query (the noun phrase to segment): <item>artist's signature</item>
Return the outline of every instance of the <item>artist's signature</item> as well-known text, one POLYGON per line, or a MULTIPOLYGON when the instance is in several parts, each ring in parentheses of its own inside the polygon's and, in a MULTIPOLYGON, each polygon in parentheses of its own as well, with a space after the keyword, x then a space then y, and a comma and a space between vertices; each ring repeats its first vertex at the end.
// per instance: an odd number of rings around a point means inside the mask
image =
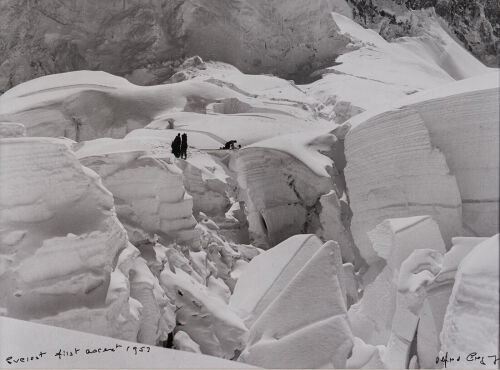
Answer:
POLYGON ((485 366, 490 365, 496 366, 499 359, 498 355, 489 355, 479 354, 476 352, 472 352, 468 354, 455 356, 451 356, 447 351, 444 355, 436 357, 436 364, 440 363, 444 364, 444 368, 446 368, 448 364, 451 364, 455 362, 468 362, 472 364, 485 366))
POLYGON ((144 353, 148 353, 152 350, 150 346, 138 345, 127 345, 115 344, 114 346, 86 347, 59 348, 56 352, 48 352, 40 351, 37 353, 24 356, 8 356, 3 360, 9 365, 18 365, 48 358, 52 356, 60 360, 66 358, 80 356, 93 356, 105 353, 118 352, 135 356, 144 353))

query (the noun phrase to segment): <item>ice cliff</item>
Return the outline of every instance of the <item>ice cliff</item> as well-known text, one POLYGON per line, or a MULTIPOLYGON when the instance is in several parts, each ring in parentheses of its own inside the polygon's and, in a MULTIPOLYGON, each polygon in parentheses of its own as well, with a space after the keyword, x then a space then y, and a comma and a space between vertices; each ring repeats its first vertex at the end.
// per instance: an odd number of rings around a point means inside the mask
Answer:
MULTIPOLYGON (((65 140, 46 138, 12 137, 0 139, 0 150, 2 161, 1 171, 2 185, 0 193, 1 271, 2 311, 4 315, 67 327, 88 332, 134 340, 133 328, 127 329, 129 325, 134 326, 134 302, 129 300, 128 284, 116 279, 114 273, 122 267, 117 264, 117 257, 128 248, 128 240, 125 230, 116 217, 112 194, 103 186, 100 178, 96 173, 80 164, 65 140), (116 284, 121 284, 121 289, 116 291, 116 284), (21 185, 24 191, 17 191, 21 185)), ((125 265, 124 274, 129 269, 125 265)))
POLYGON ((498 222, 498 104, 499 89, 496 80, 499 75, 495 73, 454 83, 443 88, 416 95, 391 107, 360 115, 350 121, 352 127, 345 140, 347 166, 345 174, 353 216, 351 227, 355 241, 365 259, 373 261, 376 257, 365 233, 385 218, 427 214, 432 215, 438 223, 444 238, 450 244, 452 236, 458 236, 465 232, 477 236, 490 236, 495 233, 498 222), (482 178, 482 186, 477 186, 477 178, 482 178))

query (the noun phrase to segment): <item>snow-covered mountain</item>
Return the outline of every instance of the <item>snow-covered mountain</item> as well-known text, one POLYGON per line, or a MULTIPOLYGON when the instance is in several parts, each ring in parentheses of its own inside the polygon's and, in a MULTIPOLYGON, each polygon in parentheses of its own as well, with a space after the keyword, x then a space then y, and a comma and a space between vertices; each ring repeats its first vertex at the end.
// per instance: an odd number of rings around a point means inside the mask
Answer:
MULTIPOLYGON (((184 356, 154 350, 153 362, 168 354, 173 366, 231 366, 228 362, 201 356, 208 355, 262 367, 375 368, 438 368, 445 358, 481 351, 489 368, 496 366, 489 357, 498 347, 498 296, 489 293, 498 290, 499 149, 499 70, 483 65, 454 36, 462 28, 438 9, 460 1, 428 2, 437 9, 424 9, 427 3, 412 1, 198 1, 8 1, 0 3, 5 59, 0 67, 6 91, 0 98, 0 316, 8 327, 31 328, 42 338, 42 324, 89 333, 81 334, 61 329, 46 329, 82 343, 94 340, 91 334, 196 353, 184 356), (184 132, 188 137, 187 159, 177 158, 172 152, 173 139, 184 132), (235 148, 222 148, 236 139, 235 148), (436 11, 450 22, 447 26, 436 11)), ((475 366, 474 360, 445 366, 475 366)))
POLYGON ((492 67, 498 65, 498 2, 473 0, 410 1, 394 0, 316 0, 302 1, 278 0, 196 1, 174 0, 112 0, 104 2, 97 0, 5 0, 0 3, 0 91, 5 91, 11 87, 27 80, 44 75, 84 69, 99 70, 126 77, 133 82, 150 85, 161 83, 171 76, 185 57, 200 55, 203 59, 227 62, 247 73, 272 73, 301 82, 306 81, 315 70, 332 65, 333 61, 345 51, 346 39, 340 35, 330 16, 332 10, 378 32, 389 41, 399 37, 422 35, 427 28, 414 19, 414 11, 435 6, 434 18, 444 24, 450 34, 481 60, 492 67))

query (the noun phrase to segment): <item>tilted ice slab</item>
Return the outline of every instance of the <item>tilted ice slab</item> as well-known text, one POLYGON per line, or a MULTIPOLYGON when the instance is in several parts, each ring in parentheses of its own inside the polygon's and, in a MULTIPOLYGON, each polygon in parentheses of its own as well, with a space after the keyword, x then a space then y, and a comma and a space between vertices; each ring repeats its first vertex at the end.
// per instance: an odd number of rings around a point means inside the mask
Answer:
POLYGON ((68 147, 67 141, 47 138, 18 138, 0 139, 0 146, 2 189, 0 193, 0 233, 1 237, 0 258, 0 280, 1 310, 4 315, 56 325, 121 338, 135 339, 134 329, 121 328, 120 317, 130 315, 128 284, 123 284, 119 296, 109 296, 115 285, 113 272, 119 254, 128 244, 126 232, 116 217, 112 194, 102 186, 100 178, 91 170, 82 166, 68 147))
POLYGON ((140 241, 156 234, 184 243, 192 243, 198 235, 194 229, 196 222, 192 215, 192 197, 185 193, 182 171, 173 162, 173 155, 164 153, 157 158, 150 144, 131 139, 100 139, 86 142, 75 152, 84 165, 95 170, 102 178, 105 185, 114 195, 118 216, 126 228, 132 241, 140 241))
POLYGON ((339 246, 332 241, 322 244, 315 235, 297 235, 283 242, 278 246, 257 257, 251 262, 236 286, 231 307, 239 306, 241 314, 245 315, 250 328, 246 347, 240 356, 239 361, 269 368, 309 368, 326 367, 343 368, 352 347, 352 336, 346 312, 345 293, 342 281, 342 263, 339 246), (243 291, 250 292, 250 296, 244 296, 243 291), (252 281, 253 290, 247 289, 252 281), (252 310, 249 314, 244 311, 252 310))
POLYGON ((494 73, 457 82, 435 90, 418 94, 374 111, 364 113, 350 120, 352 127, 345 140, 347 166, 345 170, 346 179, 353 216, 351 227, 355 241, 363 256, 368 262, 377 259, 369 244, 365 233, 385 218, 430 214, 439 225, 445 241, 448 245, 452 236, 462 235, 462 221, 466 232, 482 236, 489 236, 495 232, 498 218, 498 152, 499 142, 498 121, 499 109, 498 74, 494 73))
POLYGON ((351 306, 349 310, 349 317, 354 335, 360 338, 366 343, 377 345, 379 344, 386 345, 390 335, 393 319, 396 309, 397 284, 400 265, 416 249, 433 249, 444 254, 445 247, 437 224, 428 216, 418 216, 416 217, 389 219, 384 221, 368 234, 378 255, 386 261, 386 265, 373 282, 366 287, 362 298, 359 302, 351 306))
POLYGON ((462 361, 447 363, 451 367, 479 367, 478 362, 467 362, 465 356, 475 351, 478 356, 484 356, 484 362, 490 368, 497 368, 498 364, 493 363, 494 358, 486 356, 498 356, 499 340, 498 318, 499 312, 499 239, 497 234, 476 246, 461 262, 456 273, 455 282, 446 313, 441 334, 441 356, 448 352, 449 356, 457 357, 462 354, 462 361))
POLYGON ((254 322, 290 281, 290 280, 314 254, 318 251, 322 244, 318 237, 310 234, 301 234, 290 237, 265 253, 255 257, 245 269, 239 278, 230 301, 231 307, 244 319, 247 326, 251 326, 254 322))

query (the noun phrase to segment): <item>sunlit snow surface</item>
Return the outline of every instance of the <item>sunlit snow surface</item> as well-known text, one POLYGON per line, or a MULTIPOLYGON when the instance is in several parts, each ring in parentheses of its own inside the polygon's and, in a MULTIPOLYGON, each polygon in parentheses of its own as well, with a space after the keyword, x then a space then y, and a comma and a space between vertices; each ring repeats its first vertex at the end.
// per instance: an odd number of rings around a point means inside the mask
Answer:
POLYGON ((426 32, 389 42, 340 14, 331 13, 335 35, 349 44, 331 67, 315 72, 323 78, 304 86, 271 75, 247 75, 228 64, 191 59, 164 85, 143 87, 104 72, 80 71, 42 77, 16 86, 0 97, 0 278, 0 314, 115 338, 111 339, 9 319, 0 319, 1 355, 24 356, 53 344, 95 346, 129 340, 151 345, 172 339, 174 347, 191 353, 151 348, 150 356, 121 356, 114 363, 109 355, 48 362, 49 367, 85 366, 238 367, 244 362, 264 367, 405 367, 409 364, 434 368, 437 354, 479 350, 488 355, 498 347, 498 298, 488 293, 498 291, 498 237, 490 237, 498 231, 498 127, 499 73, 476 61, 432 19, 415 13, 426 32), (188 159, 174 158, 170 145, 177 133, 188 133, 188 159), (220 150, 226 141, 236 139, 239 150, 220 150), (238 361, 228 363, 199 353, 238 361), (4 336, 15 330, 21 339, 4 336))

